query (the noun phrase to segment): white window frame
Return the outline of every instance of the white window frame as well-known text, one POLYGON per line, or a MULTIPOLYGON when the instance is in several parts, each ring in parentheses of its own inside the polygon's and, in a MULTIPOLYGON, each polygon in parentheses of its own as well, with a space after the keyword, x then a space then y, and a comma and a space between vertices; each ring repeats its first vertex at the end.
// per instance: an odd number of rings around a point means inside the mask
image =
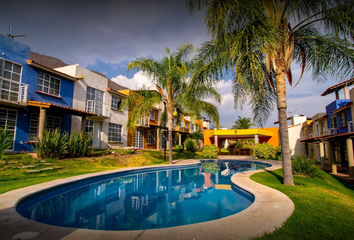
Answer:
POLYGON ((347 126, 347 116, 346 112, 342 112, 340 115, 341 121, 341 126, 347 126))
POLYGON ((155 110, 153 110, 149 112, 149 116, 150 120, 155 120, 155 110))
POLYGON ((113 109, 120 110, 120 109, 122 102, 122 98, 119 98, 119 97, 115 95, 110 95, 112 96, 111 103, 111 108, 113 109))
POLYGON ((60 97, 60 92, 61 80, 60 78, 54 77, 45 73, 41 72, 38 73, 38 78, 37 91, 51 95, 60 97))
POLYGON ((123 129, 122 125, 119 124, 109 123, 108 134, 108 141, 111 142, 122 142, 122 135, 123 129))
MULTIPOLYGON (((38 138, 39 126, 39 114, 37 113, 31 113, 30 123, 29 134, 28 140, 31 142, 35 141, 35 138, 38 138)), ((48 130, 52 131, 56 129, 62 130, 61 129, 61 117, 49 115, 47 115, 46 118, 45 125, 45 129, 48 130)))
POLYGON ((12 133, 12 139, 10 140, 12 143, 9 149, 7 150, 13 150, 14 146, 16 131, 16 127, 18 111, 17 110, 2 108, 0 108, 0 111, 4 113, 6 113, 4 118, 1 118, 0 116, 0 127, 12 133), (9 120, 9 113, 10 111, 14 113, 15 114, 15 118, 10 118, 9 120))
POLYGON ((0 99, 5 99, 9 100, 18 101, 18 98, 20 90, 20 84, 22 80, 22 73, 23 69, 21 64, 16 63, 2 58, 0 58, 0 99), (17 72, 13 70, 15 65, 19 67, 21 71, 17 72), (5 68, 6 64, 7 63, 11 64, 11 69, 7 69, 5 68), (5 76, 5 72, 11 76, 7 77, 5 76), (17 77, 13 78, 15 77, 13 76, 19 76, 17 77))
POLYGON ((98 114, 98 115, 102 115, 103 111, 103 106, 104 92, 98 89, 88 86, 87 85, 86 96, 86 111, 98 114))
POLYGON ((151 144, 151 145, 155 144, 155 131, 153 130, 148 130, 147 133, 147 144, 151 144))

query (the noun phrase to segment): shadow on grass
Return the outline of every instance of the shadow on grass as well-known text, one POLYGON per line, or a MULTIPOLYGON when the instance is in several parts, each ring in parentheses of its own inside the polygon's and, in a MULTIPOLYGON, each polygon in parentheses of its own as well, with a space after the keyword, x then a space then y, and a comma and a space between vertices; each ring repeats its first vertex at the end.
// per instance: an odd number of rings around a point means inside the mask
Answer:
POLYGON ((273 171, 265 169, 264 168, 265 171, 276 177, 276 178, 279 182, 281 185, 283 182, 283 178, 284 180, 283 176, 282 176, 278 174, 273 171))

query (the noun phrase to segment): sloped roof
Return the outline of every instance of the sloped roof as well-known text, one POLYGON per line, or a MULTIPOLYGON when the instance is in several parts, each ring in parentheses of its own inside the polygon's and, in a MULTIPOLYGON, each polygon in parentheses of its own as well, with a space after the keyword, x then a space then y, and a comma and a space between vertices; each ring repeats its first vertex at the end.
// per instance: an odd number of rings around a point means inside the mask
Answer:
POLYGON ((108 82, 108 88, 109 88, 116 91, 126 90, 129 89, 125 87, 120 85, 109 79, 108 82))
POLYGON ((69 65, 65 63, 61 60, 57 58, 41 54, 34 52, 31 51, 30 54, 30 59, 36 62, 49 67, 51 68, 55 68, 67 66, 69 65))
POLYGON ((321 95, 321 96, 325 96, 336 91, 338 91, 345 87, 346 86, 350 86, 354 84, 354 78, 352 78, 350 79, 345 81, 332 86, 325 90, 321 95))
POLYGON ((27 60, 27 64, 34 67, 45 70, 49 72, 53 73, 59 76, 64 77, 64 78, 72 81, 76 81, 80 79, 79 78, 73 77, 69 75, 56 70, 45 65, 37 62, 30 59, 31 60, 27 60))

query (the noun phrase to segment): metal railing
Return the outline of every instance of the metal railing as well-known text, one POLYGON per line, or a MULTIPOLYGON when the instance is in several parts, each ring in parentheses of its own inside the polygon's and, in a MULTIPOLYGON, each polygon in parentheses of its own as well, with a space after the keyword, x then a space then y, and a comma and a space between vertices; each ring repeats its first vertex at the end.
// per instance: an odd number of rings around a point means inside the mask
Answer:
POLYGON ((9 101, 13 101, 21 103, 27 103, 28 89, 28 85, 26 84, 15 81, 2 78, 0 78, 0 99, 8 100, 9 101))
POLYGON ((149 127, 150 125, 150 119, 147 115, 146 117, 143 117, 138 120, 137 125, 140 126, 149 127))
POLYGON ((105 117, 109 117, 110 110, 110 106, 98 101, 94 100, 87 100, 86 103, 86 111, 97 114, 97 115, 105 117))
POLYGON ((338 133, 338 132, 337 128, 329 128, 328 131, 328 135, 333 135, 338 133))

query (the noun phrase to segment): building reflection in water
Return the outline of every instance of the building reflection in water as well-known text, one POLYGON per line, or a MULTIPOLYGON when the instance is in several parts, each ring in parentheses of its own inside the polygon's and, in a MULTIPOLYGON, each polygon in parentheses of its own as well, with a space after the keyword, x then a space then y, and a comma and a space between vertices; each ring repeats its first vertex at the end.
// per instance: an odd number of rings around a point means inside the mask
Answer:
POLYGON ((172 170, 149 172, 124 176, 99 182, 58 195, 28 208, 22 215, 33 220, 58 226, 105 230, 126 230, 162 228, 201 222, 219 218, 234 214, 248 207, 253 202, 253 198, 244 194, 238 195, 230 184, 230 176, 237 172, 257 168, 255 164, 231 162, 226 163, 212 162, 204 169, 202 165, 196 167, 172 170))

